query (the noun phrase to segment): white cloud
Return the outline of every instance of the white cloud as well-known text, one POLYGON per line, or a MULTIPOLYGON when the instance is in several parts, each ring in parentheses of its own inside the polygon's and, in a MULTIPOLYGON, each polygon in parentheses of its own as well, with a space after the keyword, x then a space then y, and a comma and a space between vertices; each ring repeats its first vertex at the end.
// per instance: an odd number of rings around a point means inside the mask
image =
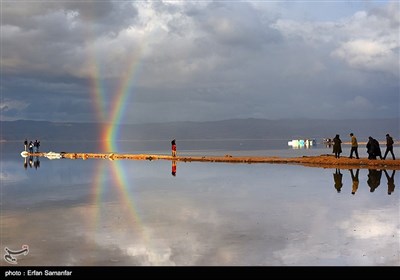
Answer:
POLYGON ((360 69, 387 72, 397 75, 399 74, 399 65, 397 49, 399 48, 399 41, 384 42, 362 39, 355 39, 357 40, 348 41, 341 44, 339 48, 332 52, 332 55, 341 59, 348 63, 352 67, 360 69))

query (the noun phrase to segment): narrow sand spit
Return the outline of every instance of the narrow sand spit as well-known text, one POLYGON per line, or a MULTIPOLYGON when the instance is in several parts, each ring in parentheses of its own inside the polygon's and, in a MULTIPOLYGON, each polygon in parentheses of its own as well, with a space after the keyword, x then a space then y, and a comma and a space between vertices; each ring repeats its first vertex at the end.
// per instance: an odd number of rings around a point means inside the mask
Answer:
MULTIPOLYGON (((370 160, 366 158, 354 159, 343 157, 337 159, 332 155, 308 156, 288 158, 280 157, 245 156, 233 156, 229 155, 221 156, 180 156, 174 157, 167 155, 137 154, 98 153, 61 153, 62 158, 73 159, 97 159, 120 160, 165 160, 185 162, 210 162, 233 163, 243 163, 252 164, 259 163, 282 164, 297 164, 311 167, 353 169, 355 168, 364 169, 383 169, 400 170, 400 159, 393 160, 391 159, 381 160, 370 160)), ((46 153, 34 153, 28 155, 35 156, 46 156, 46 153)))

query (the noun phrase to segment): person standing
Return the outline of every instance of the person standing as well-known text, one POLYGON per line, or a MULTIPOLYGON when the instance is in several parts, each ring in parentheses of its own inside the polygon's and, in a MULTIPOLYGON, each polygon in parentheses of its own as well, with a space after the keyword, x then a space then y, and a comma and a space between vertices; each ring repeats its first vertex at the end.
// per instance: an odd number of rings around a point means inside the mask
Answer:
POLYGON ((351 149, 349 158, 352 158, 353 152, 354 152, 357 159, 359 159, 358 150, 358 143, 356 138, 353 133, 350 133, 351 139, 351 149))
POLYGON ((29 144, 29 153, 33 153, 33 148, 34 146, 32 141, 30 141, 29 144))
POLYGON ((24 142, 24 150, 27 151, 28 146, 28 142, 26 138, 24 142))
POLYGON ((35 140, 33 146, 34 144, 34 149, 35 153, 38 152, 38 140, 37 139, 35 140))
POLYGON ((176 157, 176 141, 174 138, 171 142, 172 156, 172 157, 176 157))
POLYGON ((395 160, 395 156, 393 150, 393 146, 394 142, 392 137, 388 134, 386 134, 386 149, 383 159, 385 160, 387 155, 388 155, 389 151, 392 155, 393 160, 395 160))
POLYGON ((341 139, 339 138, 339 134, 337 134, 333 140, 333 153, 335 154, 335 158, 340 158, 340 154, 342 153, 341 143, 342 143, 341 139))

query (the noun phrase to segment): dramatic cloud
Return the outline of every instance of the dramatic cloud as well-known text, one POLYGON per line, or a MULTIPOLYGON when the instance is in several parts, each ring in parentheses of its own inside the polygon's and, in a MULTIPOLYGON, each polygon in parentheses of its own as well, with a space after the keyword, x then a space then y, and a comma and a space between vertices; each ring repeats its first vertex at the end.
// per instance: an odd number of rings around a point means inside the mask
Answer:
POLYGON ((113 1, 87 1, 83 2, 57 1, 48 3, 15 1, 2 3, 1 47, 2 71, 2 119, 35 119, 61 121, 101 121, 95 111, 102 110, 108 112, 121 94, 126 94, 121 110, 126 107, 123 122, 132 123, 154 121, 212 120, 234 118, 360 118, 371 117, 371 108, 375 108, 376 117, 399 117, 399 87, 399 4, 395 2, 372 2, 368 5, 341 3, 243 2, 227 3, 223 2, 113 1), (101 109, 95 104, 103 104, 101 109))

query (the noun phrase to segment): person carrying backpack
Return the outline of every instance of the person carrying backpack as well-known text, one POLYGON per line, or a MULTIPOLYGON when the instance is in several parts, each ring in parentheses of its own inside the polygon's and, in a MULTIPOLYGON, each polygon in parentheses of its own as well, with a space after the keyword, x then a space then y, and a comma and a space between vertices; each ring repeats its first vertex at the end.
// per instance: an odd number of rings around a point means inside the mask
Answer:
POLYGON ((392 155, 393 160, 395 160, 395 156, 393 150, 393 146, 394 142, 392 137, 388 134, 386 134, 386 149, 383 159, 386 159, 387 154, 390 152, 392 155))

